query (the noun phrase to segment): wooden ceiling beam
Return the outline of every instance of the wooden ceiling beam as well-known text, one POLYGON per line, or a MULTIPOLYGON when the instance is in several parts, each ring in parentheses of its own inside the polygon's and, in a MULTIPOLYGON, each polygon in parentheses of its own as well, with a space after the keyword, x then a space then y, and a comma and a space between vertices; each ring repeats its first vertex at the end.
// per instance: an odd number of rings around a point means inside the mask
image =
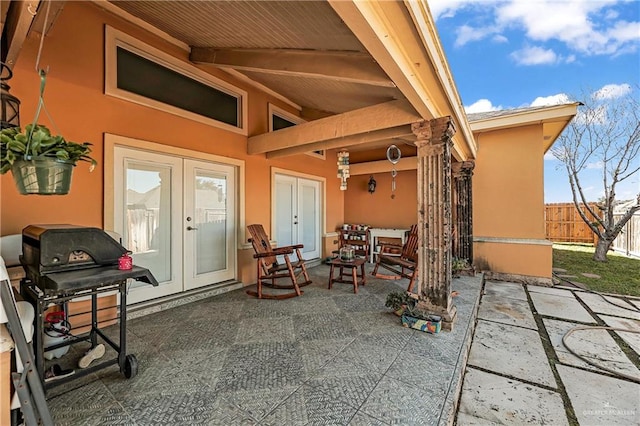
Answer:
POLYGON ((31 30, 42 34, 47 35, 52 28, 56 20, 62 11, 67 0, 48 0, 47 2, 43 2, 34 20, 31 30), (44 28, 45 17, 47 14, 47 7, 49 7, 47 22, 47 28, 44 28))
POLYGON ((395 87, 394 83, 390 80, 370 55, 358 52, 318 51, 310 50, 280 49, 223 49, 204 47, 192 47, 189 61, 200 64, 211 64, 223 68, 231 68, 236 70, 297 77, 307 77, 327 79, 337 81, 387 87, 395 87))
POLYGON ((258 154, 301 146, 307 146, 317 142, 324 142, 330 140, 347 137, 409 124, 419 121, 421 118, 406 100, 397 100, 359 109, 286 128, 276 131, 253 136, 248 139, 248 154, 258 154))
POLYGON ((345 137, 337 138, 325 141, 313 143, 275 151, 271 151, 266 154, 267 158, 271 159, 294 155, 312 151, 333 149, 336 148, 347 148, 400 137, 405 137, 413 134, 410 125, 404 125, 391 128, 374 131, 345 137))
POLYGON ((2 36, 6 41, 6 45, 3 46, 1 58, 11 69, 14 66, 20 51, 25 41, 41 0, 32 0, 28 1, 22 0, 15 0, 10 3, 6 19, 3 30, 2 36))

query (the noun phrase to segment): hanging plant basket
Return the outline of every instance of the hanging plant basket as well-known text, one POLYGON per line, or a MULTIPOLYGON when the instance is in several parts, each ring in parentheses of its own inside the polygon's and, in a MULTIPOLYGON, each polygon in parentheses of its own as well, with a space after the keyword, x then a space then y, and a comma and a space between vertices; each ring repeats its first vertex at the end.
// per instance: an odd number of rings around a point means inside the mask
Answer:
POLYGON ((34 158, 30 160, 15 160, 11 168, 13 177, 19 192, 23 195, 33 194, 48 195, 63 195, 68 194, 70 188, 72 172, 75 165, 73 161, 43 157, 45 158, 34 158))

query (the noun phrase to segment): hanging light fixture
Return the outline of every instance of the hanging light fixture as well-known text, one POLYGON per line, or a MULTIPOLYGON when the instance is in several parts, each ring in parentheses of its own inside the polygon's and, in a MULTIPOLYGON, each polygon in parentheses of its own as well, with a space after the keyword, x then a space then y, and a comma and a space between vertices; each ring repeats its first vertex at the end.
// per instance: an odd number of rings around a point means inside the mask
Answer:
POLYGON ((372 194, 375 192, 377 183, 372 174, 368 182, 368 191, 371 195, 372 194))
POLYGON ((19 113, 20 100, 16 97, 9 93, 10 86, 6 83, 13 75, 11 70, 8 65, 3 62, 0 62, 0 101, 1 105, 0 114, 0 129, 20 126, 19 113))

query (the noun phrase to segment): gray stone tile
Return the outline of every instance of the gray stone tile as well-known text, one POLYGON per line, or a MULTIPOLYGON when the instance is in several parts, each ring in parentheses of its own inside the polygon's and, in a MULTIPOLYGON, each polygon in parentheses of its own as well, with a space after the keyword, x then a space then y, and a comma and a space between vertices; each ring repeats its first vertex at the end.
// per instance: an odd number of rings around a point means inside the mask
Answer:
POLYGON ((215 393, 209 390, 201 390, 191 393, 158 394, 154 393, 148 393, 144 395, 132 395, 120 403, 138 425, 179 424, 201 425, 208 424, 210 420, 216 413, 215 404, 217 397, 215 393))
POLYGON ((275 318, 247 318, 240 320, 237 325, 238 331, 235 337, 235 343, 243 344, 246 343, 285 342, 290 342, 295 340, 295 334, 292 317, 277 317, 275 318))
POLYGON ((575 298, 563 297, 555 295, 545 294, 532 292, 530 294, 536 310, 538 314, 558 318, 587 323, 596 323, 592 317, 580 304, 575 298))
POLYGON ((426 390, 435 389, 444 393, 450 388, 455 366, 455 364, 442 362, 432 358, 403 353, 392 364, 385 375, 406 384, 426 390), (415 373, 422 372, 419 374, 415 373))
POLYGON ((253 419, 260 421, 264 418, 279 405, 296 391, 301 386, 285 386, 281 387, 266 388, 251 390, 240 390, 224 391, 219 393, 220 397, 224 398, 225 401, 230 401, 246 415, 247 414, 253 419))
POLYGON ((640 424, 640 407, 638 403, 640 399, 640 384, 612 378, 599 374, 585 371, 561 365, 557 365, 557 369, 571 401, 576 416, 580 425, 606 425, 610 426, 621 425, 635 425, 640 424))
MULTIPOLYGON (((577 330, 573 332, 565 339, 571 350, 599 366, 614 370, 631 376, 640 378, 640 370, 633 364, 606 330, 600 329, 591 330, 577 330)), ((559 361, 562 363, 598 371, 598 367, 584 361, 572 354, 563 342, 563 338, 570 330, 575 328, 576 324, 557 320, 543 319, 544 323, 559 361)))
POLYGON ((468 361, 469 364, 512 377, 556 388, 555 381, 537 331, 479 320, 476 329, 468 361))
POLYGON ((357 412, 355 416, 351 420, 349 423, 349 426, 383 426, 386 424, 381 421, 363 413, 357 412))
POLYGON ((374 336, 360 336, 347 346, 337 355, 336 359, 343 359, 350 361, 377 372, 385 372, 402 351, 403 346, 391 346, 383 344, 376 340, 374 336))
POLYGON ((345 313, 336 314, 326 313, 324 314, 298 315, 293 316, 295 330, 297 340, 325 340, 346 338, 358 336, 358 333, 345 313))
POLYGON ((291 343, 276 342, 267 343, 240 345, 235 345, 233 351, 228 354, 224 364, 220 371, 215 390, 222 391, 253 390, 286 386, 295 386, 301 384, 304 377, 303 368, 298 345, 291 343))
POLYGON ((609 327, 612 327, 633 330, 637 332, 635 333, 620 331, 615 331, 615 333, 621 337, 636 353, 640 355, 640 331, 640 321, 630 319, 613 317, 605 315, 598 315, 609 327))
POLYGON ((515 380, 473 369, 468 369, 465 376, 457 423, 458 425, 489 424, 537 424, 569 425, 561 396, 557 393, 515 380))
POLYGON ((489 281, 485 283, 484 293, 483 297, 488 296, 492 296, 500 298, 510 298, 525 301, 527 300, 527 298, 522 284, 506 282, 489 282, 489 281))
POLYGON ((537 326, 527 300, 517 299, 499 296, 485 295, 482 298, 478 314, 478 318, 484 319, 509 325, 513 325, 537 330, 537 326))
POLYGON ((531 293, 538 293, 558 296, 563 297, 574 298, 573 293, 569 290, 551 287, 538 286, 534 285, 528 285, 527 290, 531 293))
POLYGON ((319 371, 311 378, 305 382, 306 386, 314 387, 333 398, 340 399, 353 407, 357 409, 365 400, 369 394, 375 387, 382 377, 382 373, 365 367, 351 360, 341 358, 337 358, 329 363, 326 367, 319 371))
POLYGON ((356 409, 348 404, 345 400, 336 398, 323 392, 317 388, 305 385, 300 388, 285 401, 282 405, 278 407, 263 420, 260 424, 277 426, 284 425, 347 425, 356 413, 356 409))
POLYGON ((410 425, 433 425, 438 423, 443 405, 442 391, 433 389, 426 390, 408 385, 391 378, 384 377, 369 396, 360 409, 362 413, 378 419, 387 424, 410 425))
POLYGON ((601 296, 597 294, 580 292, 576 294, 582 301, 588 305, 590 309, 597 313, 611 315, 633 319, 640 320, 640 312, 632 310, 632 306, 622 299, 608 296, 601 296))

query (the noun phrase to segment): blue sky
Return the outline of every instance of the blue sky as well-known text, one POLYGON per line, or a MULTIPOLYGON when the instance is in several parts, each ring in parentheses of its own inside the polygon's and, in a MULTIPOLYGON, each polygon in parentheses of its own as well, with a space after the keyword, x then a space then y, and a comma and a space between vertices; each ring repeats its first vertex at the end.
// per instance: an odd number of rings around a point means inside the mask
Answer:
MULTIPOLYGON (((640 93, 640 1, 598 0, 428 0, 451 69, 466 112, 475 112, 559 103, 578 98, 586 91, 593 93, 607 86, 612 94, 632 91, 640 93)), ((571 201, 571 194, 564 166, 549 153, 545 158, 545 202, 560 202, 571 201)), ((591 167, 581 179, 590 199, 595 200, 602 195, 601 169, 591 167)), ((640 172, 634 177, 618 189, 619 199, 629 199, 640 193, 640 172)))

